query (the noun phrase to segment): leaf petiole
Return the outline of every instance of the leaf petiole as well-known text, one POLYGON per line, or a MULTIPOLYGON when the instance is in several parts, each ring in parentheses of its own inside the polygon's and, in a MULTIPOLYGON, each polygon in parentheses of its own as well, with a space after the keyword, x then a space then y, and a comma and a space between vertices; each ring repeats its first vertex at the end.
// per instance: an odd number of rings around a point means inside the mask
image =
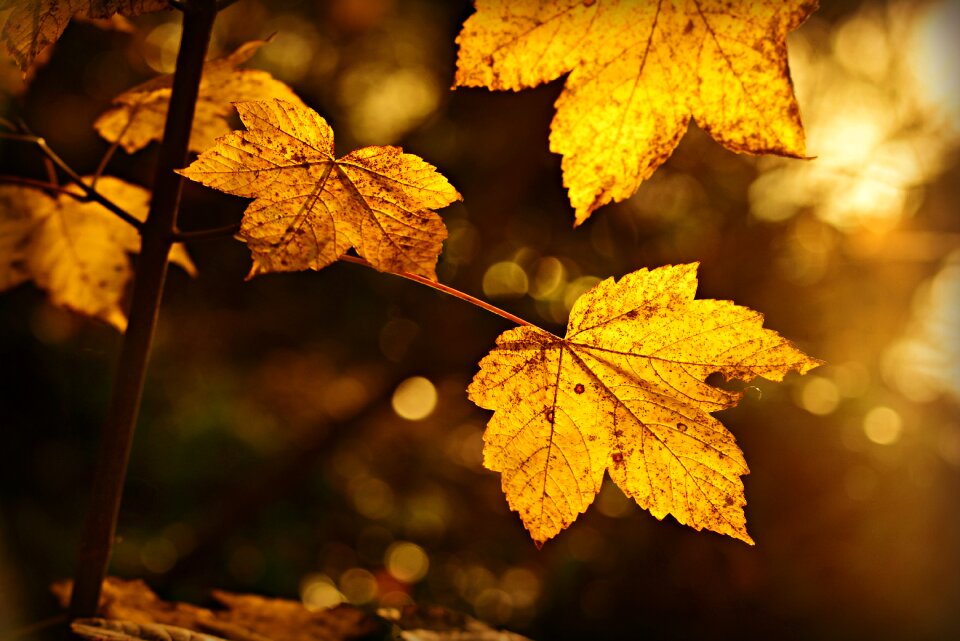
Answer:
MULTIPOLYGON (((538 327, 532 323, 485 301, 449 286, 416 274, 408 272, 382 272, 399 276, 429 287, 474 305, 508 320, 518 325, 525 326, 538 327)), ((339 257, 340 261, 353 263, 374 269, 373 265, 363 258, 347 255, 339 257)))
POLYGON ((170 237, 172 242, 186 242, 216 239, 235 236, 240 231, 240 223, 235 223, 226 226, 204 229, 189 231, 175 231, 170 237))

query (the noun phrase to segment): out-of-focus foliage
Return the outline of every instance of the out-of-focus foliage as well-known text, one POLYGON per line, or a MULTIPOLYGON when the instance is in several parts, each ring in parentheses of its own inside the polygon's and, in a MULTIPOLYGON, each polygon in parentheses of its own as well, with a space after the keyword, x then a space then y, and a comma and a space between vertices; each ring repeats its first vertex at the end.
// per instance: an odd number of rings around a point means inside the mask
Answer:
POLYGON ((193 180, 233 195, 255 198, 245 212, 239 235, 251 249, 254 263, 249 274, 322 268, 337 260, 352 247, 380 271, 411 272, 436 280, 435 265, 447 232, 441 219, 434 211, 460 199, 460 195, 432 165, 395 147, 365 147, 338 159, 334 157, 332 128, 316 112, 289 102, 276 100, 237 103, 236 107, 247 130, 229 134, 180 173, 193 180))
MULTIPOLYGON (((83 620, 86 631, 77 631, 87 638, 101 638, 131 641, 135 639, 163 639, 169 634, 174 641, 203 641, 206 632, 231 641, 248 641, 252 638, 281 641, 350 641, 370 636, 383 626, 360 610, 348 605, 317 611, 308 610, 301 602, 244 594, 214 591, 213 596, 222 607, 214 610, 183 603, 173 603, 160 599, 142 580, 129 581, 108 577, 104 586, 99 612, 105 618, 83 620)), ((62 604, 66 607, 71 589, 70 583, 66 582, 54 585, 54 590, 62 604)))
POLYGON ((118 13, 132 17, 147 12, 158 11, 169 8, 168 0, 0 0, 0 19, 5 19, 0 35, 10 53, 23 70, 28 69, 36 58, 49 46, 58 40, 73 16, 78 14, 88 18, 101 19, 110 18, 118 13))
MULTIPOLYGON (((244 44, 227 56, 208 61, 204 66, 188 149, 198 153, 212 146, 216 138, 230 133, 229 117, 233 115, 232 103, 253 100, 281 99, 305 108, 303 103, 289 87, 263 71, 238 68, 251 58, 267 41, 253 41, 244 44)), ((166 75, 151 80, 116 97, 113 106, 96 120, 94 126, 103 138, 112 143, 117 142, 127 153, 133 153, 151 142, 161 140, 172 88, 172 76, 166 75)))
MULTIPOLYGON (((123 331, 127 318, 120 305, 125 288, 132 275, 128 253, 137 253, 141 247, 138 231, 96 202, 83 202, 80 190, 73 186, 73 194, 61 194, 55 199, 38 188, 0 185, 0 291, 30 280, 48 292, 53 303, 105 321, 123 331)), ((142 222, 147 216, 150 193, 143 188, 112 177, 103 177, 96 183, 99 192, 142 222)), ((193 274, 195 269, 183 245, 176 245, 171 251, 171 260, 193 274)))
POLYGON ((550 150, 563 155, 564 182, 576 213, 576 225, 583 223, 595 209, 609 202, 626 200, 672 154, 692 119, 730 150, 804 157, 804 134, 787 64, 786 38, 817 6, 815 0, 748 2, 690 1, 646 3, 627 0, 609 2, 488 0, 477 3, 477 13, 466 22, 457 42, 460 46, 456 85, 518 90, 532 87, 570 72, 556 106, 557 112, 551 126, 550 150))

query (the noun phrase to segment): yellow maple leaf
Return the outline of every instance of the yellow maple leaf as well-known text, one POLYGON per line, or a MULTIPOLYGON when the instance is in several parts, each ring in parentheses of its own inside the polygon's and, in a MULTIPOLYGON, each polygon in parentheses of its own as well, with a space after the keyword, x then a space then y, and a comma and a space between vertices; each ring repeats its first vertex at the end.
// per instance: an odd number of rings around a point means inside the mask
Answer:
POLYGON ((627 198, 671 155, 692 118, 727 148, 739 152, 805 156, 804 136, 787 63, 786 36, 817 7, 816 0, 667 0, 659 2, 620 0, 476 0, 477 12, 466 21, 459 37, 456 85, 517 90, 538 85, 570 72, 557 103, 550 138, 551 151, 562 154, 563 177, 579 226, 599 206, 627 198))
MULTIPOLYGON (((205 62, 189 142, 189 149, 198 153, 212 146, 217 138, 230 132, 229 118, 234 113, 232 103, 248 100, 278 98, 305 107, 302 102, 288 86, 264 71, 237 68, 252 57, 268 41, 253 41, 244 44, 227 56, 205 62)), ((114 105, 97 119, 93 125, 104 139, 112 143, 118 141, 127 153, 132 153, 152 142, 162 139, 172 87, 172 75, 164 75, 151 80, 116 97, 113 101, 114 105)))
POLYGON ((170 8, 168 0, 0 0, 0 11, 9 10, 0 35, 10 53, 21 69, 26 70, 40 53, 59 39, 70 20, 76 15, 96 19, 110 18, 116 14, 131 16, 170 8))
MULTIPOLYGON (((36 188, 0 185, 0 292, 30 279, 48 293, 53 304, 101 319, 122 330, 126 327, 126 317, 120 304, 132 271, 127 253, 139 252, 141 238, 135 229, 95 202, 81 202, 66 194, 54 198, 36 188)), ((101 177, 96 190, 140 220, 146 220, 150 191, 113 177, 101 177)), ((183 245, 174 245, 170 260, 193 274, 195 269, 183 245)))
POLYGON ((803 373, 820 364, 773 331, 762 328, 762 314, 724 300, 695 300, 697 264, 634 271, 616 282, 610 277, 577 299, 571 311, 565 339, 535 327, 521 326, 499 335, 496 348, 485 357, 467 391, 472 402, 495 411, 484 434, 484 465, 502 473, 502 487, 511 510, 517 511, 538 546, 571 524, 593 502, 606 470, 621 489, 660 520, 667 514, 698 530, 705 528, 753 543, 746 531, 742 477, 749 469, 733 437, 710 412, 735 406, 741 395, 706 384, 711 373, 748 381, 758 376, 779 382, 790 369, 803 373))
POLYGON ((333 132, 324 119, 310 109, 277 99, 236 103, 236 107, 247 130, 227 134, 181 173, 188 178, 233 195, 256 199, 245 210, 239 234, 252 251, 253 264, 250 274, 322 268, 338 259, 352 246, 378 270, 394 272, 408 271, 436 280, 435 263, 447 234, 441 218, 431 209, 442 208, 461 196, 435 168, 418 157, 391 146, 361 148, 339 159, 334 158, 333 132))

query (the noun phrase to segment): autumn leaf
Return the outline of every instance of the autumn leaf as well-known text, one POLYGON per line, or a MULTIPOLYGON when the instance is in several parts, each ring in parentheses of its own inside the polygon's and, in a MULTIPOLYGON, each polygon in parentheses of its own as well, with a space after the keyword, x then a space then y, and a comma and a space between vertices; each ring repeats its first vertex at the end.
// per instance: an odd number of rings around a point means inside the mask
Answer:
MULTIPOLYGON (((225 608, 212 610, 185 603, 165 601, 156 596, 143 581, 109 577, 104 581, 98 613, 113 622, 95 627, 110 628, 133 637, 145 632, 149 635, 138 637, 147 641, 161 641, 149 634, 158 630, 149 626, 173 626, 182 630, 180 638, 174 637, 165 641, 213 641, 199 638, 201 632, 233 641, 346 641, 370 637, 383 627, 383 622, 371 617, 358 608, 344 604, 329 609, 309 610, 301 602, 253 595, 214 591, 212 596, 225 608), (183 633, 196 635, 188 638, 183 633)), ((64 608, 68 606, 72 583, 63 580, 50 587, 64 608)), ((105 641, 137 641, 115 637, 103 637, 105 641)))
MULTIPOLYGON (((53 303, 80 313, 99 318, 122 330, 126 327, 126 318, 120 304, 132 271, 128 254, 140 251, 140 237, 135 229, 95 202, 82 202, 64 193, 55 199, 39 189, 17 186, 0 186, 0 292, 30 279, 47 292, 53 303)), ((98 191, 140 220, 145 220, 148 210, 150 191, 113 177, 101 177, 97 184, 98 191)), ((194 267, 182 245, 176 245, 171 252, 171 260, 193 274, 194 267)))
MULTIPOLYGON (((362 639, 400 639, 412 641, 530 641, 526 637, 494 629, 482 622, 458 612, 437 606, 406 606, 401 609, 380 609, 375 617, 354 606, 342 604, 326 609, 309 609, 300 601, 214 591, 213 596, 224 608, 211 610, 186 603, 162 601, 142 580, 129 580, 107 577, 103 585, 98 611, 104 618, 75 619, 71 627, 79 635, 92 641, 356 641, 362 639)), ((50 588, 63 607, 68 606, 72 587, 70 581, 59 581, 50 588)))
POLYGON ((706 384, 711 373, 748 381, 758 376, 779 382, 792 369, 802 374, 819 365, 772 330, 762 329, 762 314, 724 300, 695 300, 697 264, 636 271, 616 281, 608 278, 580 297, 571 310, 565 339, 533 326, 521 326, 499 335, 496 348, 481 361, 480 369, 467 390, 471 401, 494 412, 485 433, 484 466, 502 473, 502 487, 512 510, 517 511, 538 546, 571 524, 593 501, 607 469, 615 484, 659 519, 671 513, 679 522, 700 530, 705 528, 752 543, 745 526, 742 477, 749 469, 733 437, 711 413, 736 405, 741 395, 706 384))
MULTIPOLYGON (((227 56, 205 62, 188 149, 198 153, 212 146, 217 138, 231 132, 229 118, 235 112, 231 103, 248 100, 278 98, 305 107, 302 102, 288 86, 264 71, 238 68, 249 60, 266 41, 253 41, 245 44, 227 56)), ((172 87, 172 75, 164 75, 149 81, 122 94, 113 100, 114 105, 97 119, 93 126, 107 142, 119 142, 126 152, 132 153, 152 142, 162 139, 172 87)))
POLYGON ((91 618, 73 620, 71 624, 71 630, 80 637, 94 641, 225 641, 220 638, 179 627, 153 623, 139 623, 113 619, 91 618))
POLYGON ((0 32, 0 36, 20 68, 26 71, 40 53, 59 39, 72 17, 79 16, 96 19, 107 19, 118 13, 125 16, 133 16, 169 8, 169 0, 0 0, 0 11, 10 10, 0 32))
POLYGON ((548 82, 570 72, 557 103, 550 138, 550 151, 561 154, 563 175, 578 226, 603 204, 628 198, 673 152, 692 118, 724 146, 736 152, 804 157, 804 136, 787 64, 786 35, 816 9, 816 0, 761 1, 691 0, 640 2, 632 0, 476 0, 476 13, 467 20, 459 37, 456 85, 517 90, 548 82))
POLYGON ((406 641, 530 641, 528 638, 508 631, 496 630, 485 623, 456 611, 439 606, 429 606, 407 605, 400 609, 382 608, 377 611, 378 615, 394 623, 399 629, 399 639, 406 641))
POLYGON ((257 199, 245 210, 239 234, 252 251, 253 264, 250 274, 324 268, 353 247, 379 271, 415 273, 436 280, 435 263, 447 234, 443 222, 434 211, 461 197, 435 168, 418 157, 391 146, 361 148, 339 159, 334 158, 333 132, 324 119, 310 109, 277 99, 236 103, 236 107, 247 130, 230 133, 180 173, 190 179, 233 195, 257 199))

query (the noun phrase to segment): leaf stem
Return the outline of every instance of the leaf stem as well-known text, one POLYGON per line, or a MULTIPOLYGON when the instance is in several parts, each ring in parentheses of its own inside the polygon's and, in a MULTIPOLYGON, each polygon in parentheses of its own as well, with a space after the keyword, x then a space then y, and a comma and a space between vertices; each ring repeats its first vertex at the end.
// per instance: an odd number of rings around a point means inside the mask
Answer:
POLYGON ((149 356, 167 271, 172 232, 175 230, 183 179, 173 170, 184 165, 198 93, 203 64, 217 10, 214 0, 191 1, 191 10, 183 12, 183 29, 163 138, 158 157, 149 212, 142 230, 142 247, 138 258, 128 328, 124 338, 113 383, 111 399, 103 429, 95 471, 90 505, 80 545, 69 612, 73 618, 94 616, 97 610, 103 581, 109 563, 149 356))
POLYGON ((171 236, 172 242, 188 242, 202 240, 208 240, 228 237, 232 237, 238 233, 240 229, 240 223, 236 223, 225 226, 191 231, 175 231, 171 236))
POLYGON ((144 224, 121 207, 107 198, 91 186, 86 184, 80 175, 49 147, 43 138, 32 134, 12 133, 0 132, 0 139, 9 139, 33 144, 37 146, 46 157, 57 167, 66 174, 69 179, 80 188, 89 199, 98 203, 142 233, 144 224))
MULTIPOLYGON (((539 327, 528 321, 478 298, 449 286, 416 274, 408 272, 382 272, 399 276, 426 286, 474 305, 508 320, 518 325, 534 327, 539 327)), ((374 269, 373 265, 363 258, 348 255, 340 256, 340 261, 353 263, 374 269)))

